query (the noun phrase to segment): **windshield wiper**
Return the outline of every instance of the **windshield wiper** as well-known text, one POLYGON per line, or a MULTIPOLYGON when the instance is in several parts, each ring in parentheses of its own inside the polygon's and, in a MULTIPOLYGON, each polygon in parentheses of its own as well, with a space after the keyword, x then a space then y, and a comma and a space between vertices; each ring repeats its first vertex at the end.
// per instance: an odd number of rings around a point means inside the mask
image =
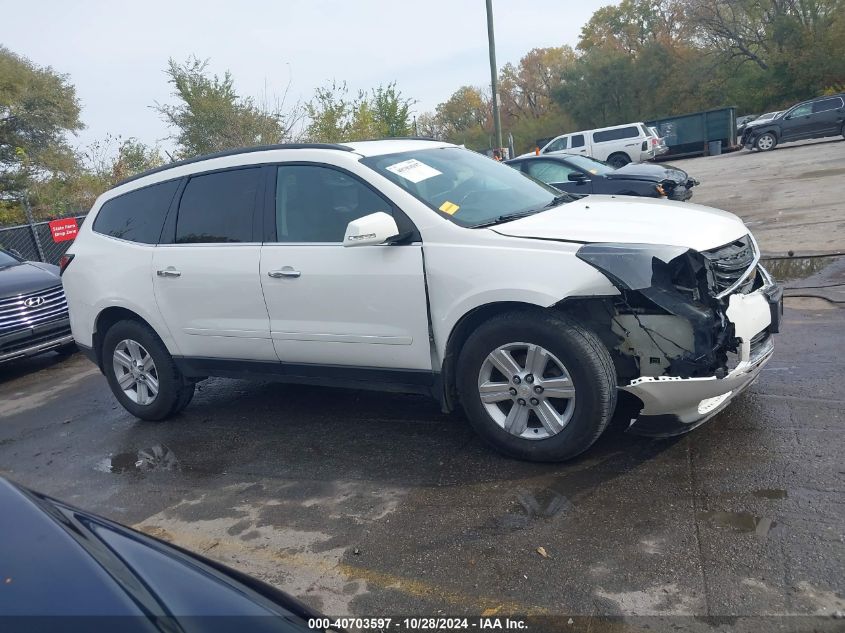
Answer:
POLYGON ((562 193, 557 195, 546 205, 542 208, 546 209, 554 207, 564 203, 573 201, 575 198, 571 195, 567 193, 562 193))
POLYGON ((470 228, 481 228, 491 226, 529 216, 539 212, 541 210, 530 210, 532 211, 506 214, 501 215, 496 218, 477 224, 472 225, 470 228))

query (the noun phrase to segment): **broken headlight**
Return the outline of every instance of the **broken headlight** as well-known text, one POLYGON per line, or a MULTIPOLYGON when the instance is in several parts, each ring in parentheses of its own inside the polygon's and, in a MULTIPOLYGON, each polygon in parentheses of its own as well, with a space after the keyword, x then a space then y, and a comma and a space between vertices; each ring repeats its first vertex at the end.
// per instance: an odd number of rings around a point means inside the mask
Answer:
POLYGON ((616 243, 595 243, 583 245, 577 252, 576 256, 600 271, 615 285, 628 290, 641 290, 652 286, 655 269, 655 260, 663 264, 667 264, 689 250, 687 247, 664 245, 616 243))

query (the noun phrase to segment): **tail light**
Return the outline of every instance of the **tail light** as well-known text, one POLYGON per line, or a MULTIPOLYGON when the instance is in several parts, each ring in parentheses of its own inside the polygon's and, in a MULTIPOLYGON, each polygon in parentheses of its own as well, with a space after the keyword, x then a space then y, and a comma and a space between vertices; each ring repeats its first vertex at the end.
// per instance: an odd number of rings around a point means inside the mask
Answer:
POLYGON ((74 258, 75 256, 72 254, 65 254, 61 256, 59 263, 60 275, 62 275, 65 271, 74 258))

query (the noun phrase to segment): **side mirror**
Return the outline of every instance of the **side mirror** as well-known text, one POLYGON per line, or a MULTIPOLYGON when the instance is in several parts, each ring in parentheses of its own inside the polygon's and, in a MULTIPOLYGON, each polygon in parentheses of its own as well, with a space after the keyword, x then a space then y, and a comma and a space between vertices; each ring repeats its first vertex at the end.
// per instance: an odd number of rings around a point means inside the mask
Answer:
POLYGON ((343 241, 343 246, 348 247, 384 244, 388 240, 399 233, 398 227, 393 217, 385 212, 377 212, 352 221, 348 224, 343 241))
POLYGON ((573 172, 568 175, 568 180, 575 182, 582 182, 588 179, 585 173, 579 172, 573 172))

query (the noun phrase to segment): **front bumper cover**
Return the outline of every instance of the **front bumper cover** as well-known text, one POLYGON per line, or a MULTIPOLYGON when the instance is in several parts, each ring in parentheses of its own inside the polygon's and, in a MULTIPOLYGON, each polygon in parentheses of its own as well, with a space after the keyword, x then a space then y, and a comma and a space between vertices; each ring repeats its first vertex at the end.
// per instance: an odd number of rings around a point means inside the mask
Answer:
POLYGON ((699 426, 721 411, 738 395, 752 384, 773 354, 774 346, 771 333, 778 331, 782 304, 782 290, 766 275, 766 285, 751 294, 731 294, 726 315, 733 324, 737 337, 742 341, 738 351, 739 363, 724 379, 713 376, 694 378, 666 377, 643 377, 635 379, 621 389, 637 397, 643 403, 639 416, 633 419, 628 429, 631 433, 660 437, 679 435, 699 426), (765 335, 762 341, 752 349, 751 341, 761 333, 765 335))

